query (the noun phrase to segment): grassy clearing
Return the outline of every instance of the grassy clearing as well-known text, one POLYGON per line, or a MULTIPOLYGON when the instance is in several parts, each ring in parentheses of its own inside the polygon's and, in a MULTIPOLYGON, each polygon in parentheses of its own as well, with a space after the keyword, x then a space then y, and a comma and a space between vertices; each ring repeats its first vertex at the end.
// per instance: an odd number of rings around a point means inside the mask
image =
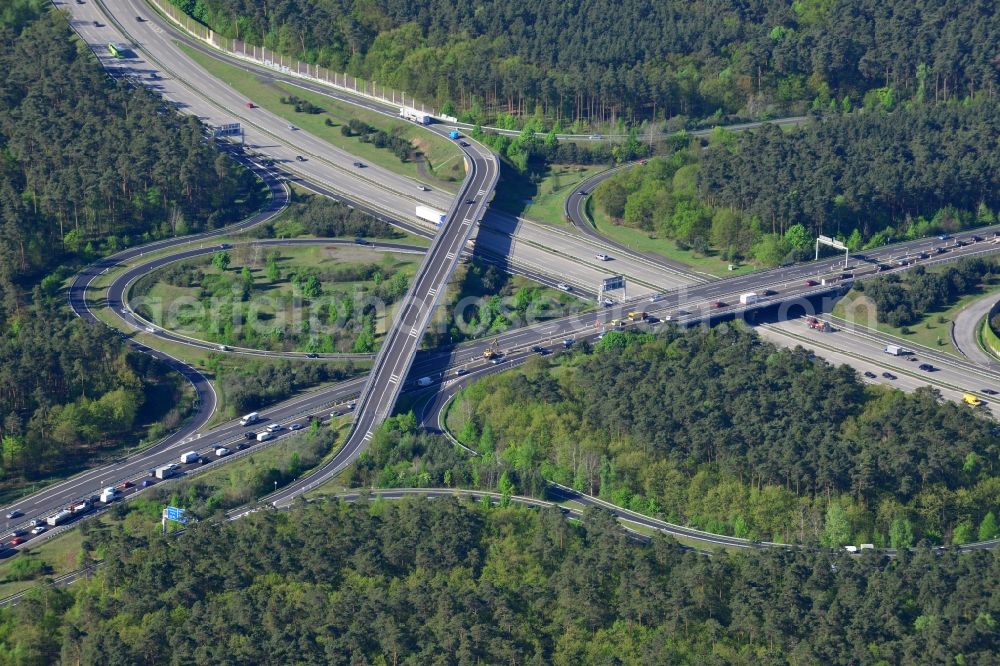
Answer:
POLYGON ((180 45, 187 55, 215 77, 225 82, 257 105, 362 160, 402 175, 417 179, 439 188, 455 192, 465 173, 461 152, 449 140, 426 131, 414 124, 360 108, 320 94, 310 92, 291 85, 263 80, 255 74, 180 45), (363 121, 372 126, 390 133, 396 129, 423 153, 426 167, 416 161, 402 162, 388 150, 375 148, 372 144, 362 143, 358 137, 345 137, 339 128, 353 118, 363 121), (281 103, 280 99, 292 95, 308 101, 323 110, 319 114, 296 113, 292 105, 281 103), (325 123, 328 118, 333 126, 325 123))
POLYGON ((599 233, 635 251, 656 253, 670 259, 687 265, 696 270, 718 277, 729 277, 753 272, 757 268, 748 264, 740 264, 732 271, 728 270, 729 263, 715 254, 707 256, 698 254, 693 251, 679 249, 673 240, 651 237, 649 232, 613 224, 606 214, 594 207, 593 200, 589 199, 587 203, 587 212, 599 233))
POLYGON ((21 551, 18 555, 5 559, 0 564, 0 599, 37 585, 39 578, 54 578, 79 569, 80 555, 82 550, 83 536, 79 529, 73 529, 43 542, 37 546, 21 551), (8 577, 14 568, 20 565, 14 563, 29 557, 39 559, 44 565, 44 573, 38 578, 20 581, 9 581, 8 577))
POLYGON ((579 187, 580 183, 608 168, 603 165, 552 165, 542 179, 536 183, 532 183, 526 177, 505 173, 502 185, 498 187, 494 201, 495 206, 510 213, 539 222, 561 226, 569 226, 564 217, 564 207, 566 198, 579 187))
POLYGON ((863 294, 852 290, 836 304, 832 312, 834 316, 853 322, 856 326, 864 326, 921 345, 957 356, 964 357, 952 344, 951 330, 955 317, 965 308, 974 302, 990 294, 1000 292, 1000 283, 984 286, 975 293, 965 295, 951 306, 928 312, 914 324, 908 327, 894 327, 877 321, 875 314, 876 309, 874 303, 863 294))
MULTIPOLYGON (((150 320, 170 331, 196 339, 236 346, 282 351, 348 352, 358 331, 364 299, 378 296, 380 283, 396 284, 402 279, 402 290, 414 276, 421 255, 391 252, 354 245, 311 245, 263 248, 255 246, 238 246, 231 250, 232 264, 224 271, 217 268, 208 256, 191 260, 184 265, 166 267, 140 282, 132 298, 133 307, 150 320), (229 285, 243 284, 239 273, 248 270, 253 286, 247 301, 229 285), (310 349, 314 335, 332 335, 330 347, 310 349), (301 286, 307 279, 318 280, 316 294, 305 298, 301 286), (331 302, 347 320, 325 320, 331 302), (268 257, 274 258, 278 276, 268 276, 268 257), (185 276, 181 280, 194 280, 193 286, 176 286, 177 274, 185 276), (352 314, 344 315, 343 299, 349 300, 352 314), (312 329, 303 329, 303 322, 311 323, 312 329)), ((375 309, 374 340, 377 345, 398 304, 375 309)))

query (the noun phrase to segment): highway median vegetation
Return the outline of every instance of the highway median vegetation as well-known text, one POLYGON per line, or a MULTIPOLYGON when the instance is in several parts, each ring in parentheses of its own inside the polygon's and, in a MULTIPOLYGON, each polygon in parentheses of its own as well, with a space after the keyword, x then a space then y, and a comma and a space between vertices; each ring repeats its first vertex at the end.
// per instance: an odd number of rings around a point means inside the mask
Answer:
POLYGON ((521 275, 511 274, 495 264, 474 259, 457 268, 422 340, 423 348, 433 348, 496 335, 503 332, 547 320, 570 315, 592 308, 593 304, 566 293, 541 284, 521 275))
POLYGON ((315 502, 284 512, 260 511, 233 522, 210 520, 194 524, 176 539, 117 523, 91 532, 86 540, 106 564, 70 587, 33 590, 19 605, 0 609, 0 636, 4 657, 23 664, 86 663, 325 663, 550 663, 555 664, 782 663, 794 661, 853 664, 858 654, 889 661, 902 654, 942 663, 988 663, 999 648, 990 601, 996 594, 1000 571, 995 554, 920 551, 891 560, 877 555, 777 550, 708 557, 684 550, 668 537, 656 536, 649 545, 632 542, 608 513, 590 510, 579 524, 569 523, 557 509, 500 508, 448 498, 393 501, 315 502))
POLYGON ((405 434, 398 425, 374 443, 357 480, 393 484, 418 470, 429 475, 432 485, 469 485, 541 496, 550 480, 648 515, 712 532, 753 539, 834 547, 867 542, 886 547, 967 542, 1000 536, 993 527, 1000 488, 992 421, 967 407, 943 401, 934 389, 922 388, 912 394, 863 384, 852 368, 831 366, 802 350, 780 350, 739 327, 720 326, 706 332, 669 329, 659 336, 609 333, 593 351, 551 361, 538 357, 520 369, 482 379, 461 392, 450 409, 448 425, 461 442, 481 455, 457 458, 426 435, 405 434))
POLYGON ((186 46, 180 48, 209 73, 226 82, 258 106, 266 109, 300 128, 367 163, 452 191, 465 175, 461 153, 451 140, 427 131, 414 123, 366 109, 286 83, 272 81, 186 46), (398 155, 373 141, 380 132, 386 136, 385 143, 389 144, 389 137, 395 137, 394 143, 401 149, 398 155), (354 132, 349 129, 352 122, 372 128, 371 132, 354 132), (405 161, 401 154, 405 147, 400 141, 409 143, 405 161))

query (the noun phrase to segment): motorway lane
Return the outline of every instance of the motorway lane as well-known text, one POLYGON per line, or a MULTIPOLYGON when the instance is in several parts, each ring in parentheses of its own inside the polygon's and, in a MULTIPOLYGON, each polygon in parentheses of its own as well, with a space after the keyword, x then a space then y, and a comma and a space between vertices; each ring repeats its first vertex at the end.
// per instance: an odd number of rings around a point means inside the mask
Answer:
POLYGON ((862 378, 866 382, 884 385, 910 392, 920 387, 929 385, 938 390, 947 399, 961 404, 963 393, 973 392, 986 403, 985 407, 995 416, 1000 416, 1000 404, 988 395, 981 392, 983 388, 1000 390, 1000 377, 953 355, 938 352, 919 346, 902 344, 906 349, 914 351, 912 355, 896 356, 884 353, 886 344, 900 344, 900 340, 867 329, 853 330, 839 320, 826 318, 834 327, 832 332, 824 333, 808 328, 803 320, 789 321, 761 327, 757 330, 764 338, 783 346, 801 346, 832 363, 843 363, 854 367, 860 374, 868 371, 876 374, 875 378, 862 378), (935 367, 934 372, 924 372, 917 368, 922 363, 929 363, 935 367), (883 372, 891 373, 896 379, 884 378, 883 372))
POLYGON ((995 369, 1000 369, 1000 363, 991 355, 982 349, 979 344, 979 324, 989 313, 1000 297, 996 294, 991 294, 973 302, 959 312, 953 322, 952 337, 955 347, 973 363, 995 369))

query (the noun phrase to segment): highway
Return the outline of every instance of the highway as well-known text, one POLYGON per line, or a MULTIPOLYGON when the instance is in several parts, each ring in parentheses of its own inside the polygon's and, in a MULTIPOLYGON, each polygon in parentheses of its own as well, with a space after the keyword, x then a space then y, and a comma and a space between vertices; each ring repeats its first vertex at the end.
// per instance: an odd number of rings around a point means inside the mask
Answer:
POLYGON ((996 370, 1000 369, 1000 362, 990 354, 983 350, 979 344, 979 325, 988 315, 1000 296, 996 294, 990 294, 971 303, 956 315, 953 322, 952 337, 956 349, 975 364, 996 370))
MULTIPOLYGON (((72 25, 110 70, 120 72, 161 94, 182 112, 193 114, 214 127, 240 122, 248 148, 273 160, 300 185, 324 194, 328 193, 362 203, 384 220, 431 228, 415 216, 416 205, 421 204, 447 211, 454 195, 437 189, 422 192, 420 183, 373 164, 355 168, 357 159, 260 107, 246 108, 249 100, 203 70, 176 45, 179 40, 221 58, 220 54, 189 38, 180 35, 143 3, 132 0, 95 0, 81 5, 65 2, 56 3, 73 14, 72 25), (110 57, 106 47, 108 40, 135 43, 134 56, 120 61, 110 57), (101 12, 101 4, 119 20, 114 24, 101 12)), ((476 252, 507 258, 508 263, 593 292, 600 279, 612 273, 594 257, 599 250, 584 238, 584 248, 572 248, 572 241, 545 226, 524 221, 514 222, 512 216, 490 212, 475 239, 476 252), (519 235, 513 239, 505 230, 512 229, 519 235)), ((619 251, 612 272, 627 275, 641 289, 664 290, 684 280, 680 275, 663 275, 650 270, 649 260, 619 251)), ((399 110, 316 86, 316 92, 346 101, 395 118, 399 110)), ((446 135, 447 127, 432 125, 427 130, 446 135)), ((276 72, 260 68, 261 74, 278 80, 276 72)), ((295 79, 289 82, 304 88, 305 82, 295 79)))
MULTIPOLYGON (((325 481, 356 457, 376 426, 389 414, 414 362, 422 375, 440 377, 450 369, 481 362, 485 341, 424 354, 414 361, 418 342, 436 303, 477 221, 482 218, 498 174, 495 159, 473 142, 466 150, 469 173, 461 194, 449 210, 449 218, 434 241, 377 358, 367 384, 361 378, 269 410, 269 418, 282 422, 324 409, 357 393, 362 385, 355 424, 347 443, 327 465, 268 499, 278 505, 286 504, 291 498, 325 481)), ((894 262, 904 256, 909 264, 928 264, 997 251, 1000 247, 983 241, 960 246, 953 239, 941 255, 934 250, 946 244, 933 238, 868 252, 864 259, 855 258, 848 270, 852 277, 843 277, 842 259, 835 258, 701 284, 685 284, 659 301, 638 303, 534 325, 500 336, 501 344, 510 359, 532 345, 573 344, 577 340, 600 333, 602 325, 634 308, 687 325, 744 315, 754 323, 756 310, 769 307, 785 310, 785 314, 809 313, 816 301, 857 279, 875 275, 881 262, 890 270, 904 270, 894 262), (739 293, 773 291, 759 303, 746 308, 738 304, 739 293), (832 284, 814 284, 828 278, 832 284)), ((151 450, 97 470, 91 470, 22 500, 12 508, 24 507, 27 518, 42 515, 103 486, 158 465, 157 460, 170 460, 190 444, 182 439, 195 430, 190 428, 151 450)), ((104 31, 87 39, 97 47, 116 36, 104 34, 110 26, 93 26, 93 21, 75 17, 74 24, 81 32, 104 31)), ((179 98, 185 94, 209 114, 221 115, 218 107, 191 93, 187 85, 171 82, 179 98)), ((204 84, 233 108, 240 109, 242 99, 209 78, 204 84)), ((176 50, 162 29, 149 20, 135 24, 152 33, 148 37, 176 50)), ((303 132, 278 130, 283 138, 273 146, 278 152, 290 150, 285 141, 310 142, 303 132)), ((205 437, 198 443, 237 438, 243 432, 231 424, 205 437)), ((143 14, 126 0, 113 0, 119 16, 143 14)), ((99 265, 76 280, 85 286, 111 264, 99 265)), ((215 396, 203 395, 199 417, 207 413, 207 401, 215 396)), ((984 230, 957 235, 967 241, 984 230)), ((324 173, 303 175, 324 183, 324 173)), ((89 11, 96 3, 70 7, 89 11)), ((311 166, 318 161, 310 159, 294 167, 311 166)), ((276 204, 260 215, 275 214, 276 204)), ((262 141, 269 138, 263 130, 257 131, 262 141)), ((157 76, 156 87, 168 82, 157 76)), ((190 237, 169 243, 190 242, 190 237)), ((148 253, 149 247, 133 250, 148 253)), ((250 219, 242 225, 258 223, 250 219)), ((128 258, 121 255, 114 262, 128 258)))
POLYGON ((499 178, 499 160, 487 149, 474 142, 467 142, 465 149, 468 173, 461 190, 425 257, 400 308, 392 321, 357 404, 357 413, 352 430, 345 444, 332 459, 304 478, 277 492, 269 501, 279 506, 336 475, 359 455, 379 425, 389 416, 413 362, 419 343, 475 224, 482 218, 499 178))
MULTIPOLYGON (((822 310, 813 303, 838 287, 806 284, 802 278, 830 272, 840 260, 826 260, 811 264, 781 268, 741 277, 707 283, 669 294, 661 301, 643 304, 648 313, 686 325, 736 316, 745 317, 749 323, 756 323, 752 310, 740 307, 734 297, 752 287, 782 289, 758 305, 784 309, 787 315, 822 310), (714 308, 715 299, 726 299, 726 306, 714 308)), ((192 447, 187 441, 175 441, 173 446, 161 446, 110 466, 87 472, 28 497, 11 506, 24 511, 25 519, 49 513, 80 497, 85 497, 115 480, 144 475, 150 468, 175 460, 181 451, 190 448, 208 451, 210 443, 237 441, 245 429, 233 423, 205 434, 197 441, 201 446, 192 447)), ((531 351, 531 347, 557 348, 566 342, 571 345, 587 337, 592 339, 605 328, 596 324, 621 317, 627 308, 617 307, 532 325, 497 336, 508 363, 531 351)), ((489 344, 488 339, 450 348, 431 350, 419 353, 412 375, 440 379, 460 368, 471 370, 485 366, 481 353, 489 344)), ((264 412, 269 419, 283 423, 322 412, 358 394, 363 380, 356 379, 264 412)), ((384 407, 366 420, 348 450, 337 459, 335 464, 285 490, 274 500, 286 503, 292 495, 317 484, 357 453, 372 425, 384 417, 384 407)), ((944 257, 971 256, 996 251, 1000 246, 986 241, 953 248, 943 255, 931 254, 925 259, 914 259, 918 264, 942 261, 944 257)), ((914 255, 914 248, 937 242, 924 239, 905 246, 888 247, 870 255, 869 268, 877 267, 878 259, 914 255)), ((399 384, 391 382, 393 373, 401 380, 407 375, 398 373, 405 366, 405 355, 393 357, 387 381, 383 369, 380 396, 385 403, 390 392, 399 390, 399 384)), ((859 277, 878 274, 873 269, 866 273, 856 269, 859 277)), ((430 292, 424 291, 421 302, 426 308, 430 292)), ((419 306, 405 320, 419 314, 419 306)))

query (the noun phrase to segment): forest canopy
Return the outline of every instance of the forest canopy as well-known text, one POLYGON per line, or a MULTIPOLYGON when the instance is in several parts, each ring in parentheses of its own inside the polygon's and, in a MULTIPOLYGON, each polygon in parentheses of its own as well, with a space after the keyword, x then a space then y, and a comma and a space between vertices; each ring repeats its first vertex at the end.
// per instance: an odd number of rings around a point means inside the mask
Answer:
POLYGON ((0 659, 21 664, 318 664, 580 664, 867 663, 991 663, 1000 645, 996 607, 1000 566, 993 551, 906 553, 895 559, 798 550, 772 550, 710 557, 686 550, 662 535, 647 546, 630 541, 609 514, 594 511, 574 526, 555 509, 493 508, 440 498, 354 504, 316 503, 286 512, 257 512, 234 522, 205 521, 176 538, 91 529, 85 543, 107 562, 90 580, 78 579, 71 588, 39 588, 16 606, 0 609, 0 659))
POLYGON ((789 259, 808 259, 817 234, 840 238, 854 251, 896 241, 994 223, 1000 210, 1000 106, 984 102, 965 105, 914 106, 890 111, 880 106, 834 115, 791 129, 770 125, 742 133, 715 130, 704 150, 698 142, 620 173, 600 184, 594 191, 594 205, 614 223, 632 227, 704 253, 715 252, 730 260, 751 260, 770 266, 789 259))
MULTIPOLYGON (((834 546, 870 542, 885 546, 912 545, 923 539, 933 543, 961 543, 998 537, 994 512, 1000 504, 1000 481, 994 423, 969 408, 944 400, 928 386, 909 394, 883 387, 866 388, 852 368, 832 366, 801 349, 780 350, 743 328, 722 326, 706 331, 669 330, 658 337, 609 332, 591 354, 577 354, 571 362, 552 363, 539 359, 519 370, 485 378, 463 391, 452 409, 456 436, 481 455, 462 465, 446 458, 452 483, 501 487, 504 476, 515 492, 542 493, 546 479, 673 522, 743 537, 834 546)), ((369 456, 377 460, 382 450, 406 451, 405 438, 398 445, 376 444, 369 456)), ((393 486, 393 475, 383 472, 378 482, 393 486)), ((438 476, 448 468, 427 466, 438 476)))
POLYGON ((15 491, 27 482, 73 471, 146 436, 154 440, 183 420, 186 408, 179 378, 149 356, 130 351, 110 329, 70 315, 63 290, 66 280, 84 263, 128 245, 219 226, 239 218, 260 203, 256 179, 205 141, 200 122, 167 109, 158 95, 112 80, 84 44, 75 39, 65 16, 42 3, 18 0, 0 11, 0 297, 0 494, 15 491))
POLYGON ((279 0, 263 3, 252 0, 170 0, 217 32, 408 92, 448 110, 468 112, 474 122, 499 113, 532 115, 538 112, 567 124, 581 118, 594 120, 689 117, 803 110, 807 106, 859 104, 868 93, 929 102, 981 95, 995 100, 1000 79, 994 44, 1000 43, 1000 16, 991 0, 780 0, 745 1, 626 0, 609 5, 602 0, 514 2, 494 0, 279 0))

